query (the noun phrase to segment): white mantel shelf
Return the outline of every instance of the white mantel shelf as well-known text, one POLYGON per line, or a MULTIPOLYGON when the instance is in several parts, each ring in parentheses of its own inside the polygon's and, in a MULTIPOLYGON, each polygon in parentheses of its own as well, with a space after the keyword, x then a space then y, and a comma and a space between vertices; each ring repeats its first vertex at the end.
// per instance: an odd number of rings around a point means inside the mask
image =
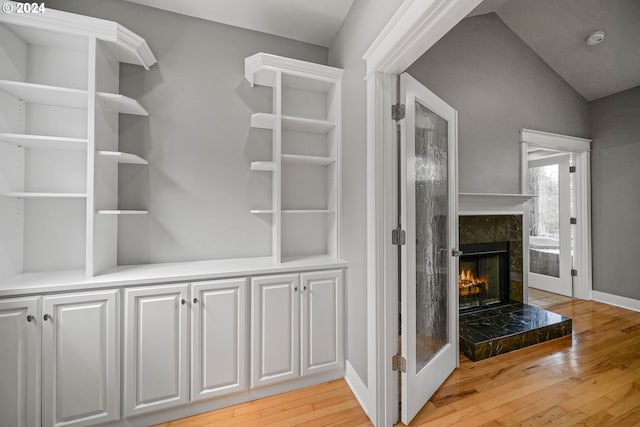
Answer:
POLYGON ((6 278, 0 278, 0 298, 11 296, 41 294, 60 292, 77 291, 168 283, 186 282, 224 278, 307 271, 346 268, 347 262, 328 256, 316 256, 289 260, 275 264, 272 257, 262 257, 213 260, 122 266, 104 274, 92 277, 87 277, 84 270, 71 270, 36 273, 28 273, 6 278))
POLYGON ((459 215, 463 216, 478 215, 520 215, 524 214, 524 203, 537 196, 526 194, 483 193, 458 193, 458 199, 459 215))

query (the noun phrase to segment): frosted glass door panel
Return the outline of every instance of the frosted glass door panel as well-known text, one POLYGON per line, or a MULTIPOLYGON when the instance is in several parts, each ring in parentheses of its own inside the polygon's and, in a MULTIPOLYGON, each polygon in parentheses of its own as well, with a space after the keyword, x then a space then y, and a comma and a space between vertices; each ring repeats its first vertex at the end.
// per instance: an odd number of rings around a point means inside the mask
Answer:
POLYGON ((448 332, 448 283, 447 276, 449 259, 448 254, 448 125, 447 121, 416 101, 415 106, 416 121, 415 126, 415 205, 416 225, 416 355, 417 371, 420 371, 447 342, 448 332))
POLYGON ((406 107, 406 117, 401 123, 400 154, 400 223, 406 230, 406 244, 400 246, 401 271, 400 301, 401 315, 401 353, 406 361, 406 370, 401 377, 401 419, 406 425, 442 384, 455 368, 458 360, 457 347, 457 276, 458 262, 452 255, 457 245, 456 184, 456 140, 457 112, 409 75, 403 74, 400 80, 401 91, 406 107))
POLYGON ((529 168, 529 181, 530 193, 538 196, 530 201, 529 233, 530 237, 530 272, 559 278, 560 240, 559 232, 560 228, 559 164, 549 165, 529 168))

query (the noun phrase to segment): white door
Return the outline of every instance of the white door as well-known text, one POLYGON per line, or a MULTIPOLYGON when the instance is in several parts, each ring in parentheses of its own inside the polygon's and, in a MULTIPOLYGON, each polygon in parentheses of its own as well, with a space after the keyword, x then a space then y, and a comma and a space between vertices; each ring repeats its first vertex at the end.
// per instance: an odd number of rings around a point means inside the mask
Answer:
POLYGON ((342 368, 344 364, 343 347, 344 334, 343 307, 343 278, 342 271, 324 271, 301 274, 301 333, 301 375, 306 375, 318 372, 342 368))
POLYGON ((144 413, 183 404, 188 402, 188 312, 188 304, 189 284, 181 285, 151 286, 125 290, 124 361, 124 414, 128 416, 144 413))
POLYGON ((192 307, 191 316, 191 400, 199 400, 243 390, 246 388, 246 366, 248 350, 246 343, 247 319, 246 279, 231 279, 196 283, 191 285, 192 307))
POLYGON ((73 294, 67 294, 43 297, 42 336, 42 360, 43 426, 89 426, 119 419, 120 381, 119 315, 117 290, 110 290, 73 294))
POLYGON ((0 426, 35 427, 40 426, 40 355, 41 325, 39 297, 4 300, 0 301, 0 426))
POLYGON ((252 320, 251 338, 252 346, 251 373, 251 386, 256 387, 299 377, 300 370, 299 349, 299 274, 294 274, 257 277, 251 278, 252 286, 251 306, 252 320))
POLYGON ((457 300, 457 259, 452 255, 456 253, 458 232, 457 209, 457 150, 457 112, 405 72, 401 77, 401 97, 406 107, 406 119, 402 120, 400 189, 401 207, 400 224, 406 231, 406 245, 401 246, 401 352, 406 361, 406 370, 401 377, 401 421, 406 424, 411 420, 457 366, 458 361, 457 300))
POLYGON ((571 230, 570 219, 571 215, 570 194, 570 155, 565 153, 536 160, 529 160, 529 186, 530 194, 537 195, 529 203, 529 267, 528 286, 546 291, 569 296, 573 296, 571 271, 572 265, 571 230))

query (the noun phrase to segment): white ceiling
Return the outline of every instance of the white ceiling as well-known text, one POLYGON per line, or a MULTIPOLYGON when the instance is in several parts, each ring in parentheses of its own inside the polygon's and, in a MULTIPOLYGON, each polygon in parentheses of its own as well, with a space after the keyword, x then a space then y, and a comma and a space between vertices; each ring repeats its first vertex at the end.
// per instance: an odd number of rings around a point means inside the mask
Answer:
POLYGON ((194 0, 125 0, 131 2, 166 10, 186 15, 271 34, 322 46, 328 47, 342 24, 354 0, 194 0))
POLYGON ((640 0, 485 0, 471 15, 494 12, 529 46, 552 68, 578 92, 589 101, 623 91, 640 85, 640 0), (588 47, 584 42, 589 34, 597 30, 605 31, 606 37, 603 43, 594 47, 588 47))

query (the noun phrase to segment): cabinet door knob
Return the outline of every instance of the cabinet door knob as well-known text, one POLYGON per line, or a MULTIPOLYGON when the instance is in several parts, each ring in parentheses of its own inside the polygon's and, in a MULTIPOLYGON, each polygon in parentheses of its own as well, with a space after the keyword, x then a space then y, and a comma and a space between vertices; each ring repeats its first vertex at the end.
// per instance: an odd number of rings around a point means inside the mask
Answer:
POLYGON ((36 318, 32 315, 27 315, 26 318, 27 322, 31 322, 36 318))
POLYGON ((43 319, 45 321, 47 321, 51 319, 51 316, 48 314, 44 314, 43 319))
POLYGON ((305 292, 307 290, 307 286, 304 286, 303 289, 305 292))
POLYGON ((181 302, 182 305, 185 305, 187 301, 185 300, 187 299, 182 299, 181 302))
POLYGON ((200 301, 196 298, 194 298, 193 301, 194 304, 196 304, 200 301))
POLYGON ((294 291, 298 292, 296 291, 298 291, 298 287, 296 287, 298 286, 294 287, 294 291))

